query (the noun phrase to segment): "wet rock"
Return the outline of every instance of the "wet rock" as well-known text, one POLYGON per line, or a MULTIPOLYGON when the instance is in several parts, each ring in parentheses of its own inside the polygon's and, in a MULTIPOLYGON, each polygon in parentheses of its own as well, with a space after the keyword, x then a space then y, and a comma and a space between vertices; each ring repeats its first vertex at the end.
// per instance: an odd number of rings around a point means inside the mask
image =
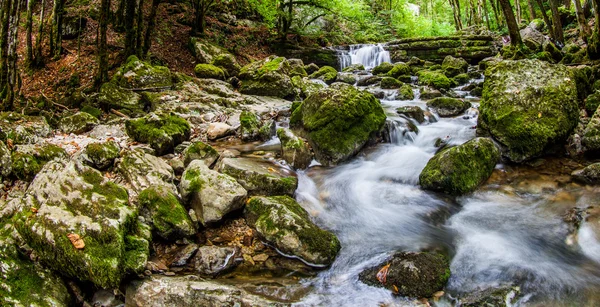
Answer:
POLYGON ((422 123, 425 121, 424 113, 422 109, 420 107, 416 106, 403 106, 405 107, 400 107, 395 110, 399 114, 407 116, 407 117, 415 119, 417 122, 422 123))
POLYGON ((87 145, 83 153, 84 161, 95 168, 100 170, 104 170, 113 165, 114 161, 119 157, 120 151, 120 147, 116 142, 111 140, 103 143, 92 143, 87 145))
POLYGON ((592 117, 585 127, 581 140, 584 147, 584 151, 594 153, 600 151, 600 112, 594 112, 592 117))
POLYGON ((279 128, 277 131, 277 135, 281 143, 282 152, 282 156, 285 161, 296 169, 305 169, 309 166, 312 161, 313 157, 309 145, 305 141, 294 135, 292 131, 286 128, 279 128))
POLYGON ((401 100, 411 100, 415 98, 414 91, 413 93, 413 89, 410 85, 406 84, 403 84, 398 91, 396 98, 396 99, 401 100))
POLYGON ((309 75, 319 70, 319 66, 314 63, 311 63, 306 65, 305 64, 304 68, 307 73, 309 75))
POLYGON ((147 62, 141 61, 135 56, 130 56, 122 67, 116 72, 111 81, 111 82, 120 87, 130 89, 168 89, 173 85, 171 72, 167 67, 159 66, 154 66, 147 62))
POLYGON ((339 82, 341 82, 353 85, 354 84, 357 82, 357 78, 356 77, 353 73, 347 72, 337 73, 337 77, 336 81, 339 82))
POLYGON ((404 296, 421 298, 422 297, 431 297, 434 293, 443 289, 450 275, 450 270, 448 260, 442 255, 433 253, 421 252, 403 252, 393 255, 391 259, 375 267, 365 270, 359 274, 359 280, 371 286, 382 287, 386 288, 400 295, 404 296))
POLYGON ((195 228, 186 210, 179 202, 178 198, 174 195, 172 191, 162 186, 147 188, 141 192, 138 199, 140 209, 140 213, 150 224, 154 232, 160 237, 166 240, 174 241, 182 238, 191 236, 195 234, 195 228))
POLYGON ((298 183, 296 177, 283 175, 280 170, 276 170, 274 165, 270 163, 249 158, 224 158, 218 164, 218 168, 221 173, 226 174, 234 178, 248 191, 250 195, 294 195, 298 183))
POLYGON ((207 131, 207 136, 209 140, 214 140, 227 136, 231 135, 235 133, 235 130, 229 125, 225 123, 220 122, 216 122, 214 123, 210 123, 208 128, 207 131))
POLYGON ((237 256, 240 252, 238 248, 234 247, 204 246, 203 246, 198 249, 196 254, 193 259, 194 270, 202 276, 207 276, 214 277, 233 268, 240 263, 236 260, 237 256))
POLYGON ((11 174, 12 170, 12 161, 10 149, 6 146, 4 142, 0 141, 0 179, 8 177, 11 174))
POLYGON ((185 246, 176 253, 170 266, 174 266, 179 267, 187 265, 195 254, 199 247, 197 244, 192 243, 185 246))
POLYGON ((127 115, 133 117, 143 116, 151 107, 151 105, 145 101, 141 99, 140 95, 128 89, 122 88, 115 84, 110 82, 101 85, 101 87, 98 96, 98 102, 103 108, 108 110, 113 109, 118 110, 127 115))
POLYGON ((184 161, 184 165, 187 166, 194 160, 199 160, 204 162, 206 166, 210 167, 216 162, 220 155, 213 147, 203 142, 197 141, 199 142, 195 142, 186 148, 183 152, 184 161))
POLYGON ((312 146, 318 161, 325 165, 335 164, 348 159, 356 154, 368 141, 371 137, 382 129, 386 118, 383 110, 378 100, 370 93, 359 90, 352 86, 341 83, 337 83, 332 87, 324 89, 310 96, 294 111, 290 120, 290 126, 302 136, 306 136, 312 146))
POLYGON ((346 67, 341 71, 345 72, 349 72, 364 71, 365 69, 364 65, 360 64, 353 64, 351 65, 346 67))
POLYGON ((17 179, 28 181, 32 179, 42 168, 47 162, 57 159, 57 160, 64 159, 68 156, 64 149, 55 145, 46 143, 31 145, 18 145, 13 152, 11 157, 12 165, 12 173, 17 179))
POLYGON ((517 303, 520 292, 519 287, 513 286, 502 286, 494 288, 490 288, 473 292, 459 298, 460 302, 460 306, 471 307, 490 306, 507 307, 512 306, 517 303))
POLYGON ((195 74, 198 78, 209 79, 225 80, 225 72, 220 68, 214 65, 210 64, 199 64, 195 66, 194 71, 195 74))
POLYGON ((388 71, 386 75, 393 78, 398 78, 402 76, 408 75, 412 74, 410 68, 407 64, 399 62, 401 63, 395 63, 391 70, 388 71))
POLYGON ((574 171, 571 175, 574 179, 580 182, 590 184, 600 184, 600 163, 594 163, 582 169, 574 171))
POLYGON ((304 77, 308 77, 308 73, 306 72, 304 62, 300 59, 288 59, 291 68, 290 77, 293 77, 298 76, 302 78, 304 77))
POLYGON ((103 177, 101 173, 74 160, 69 162, 59 161, 48 162, 36 177, 28 188, 19 211, 14 218, 15 227, 42 262, 68 277, 91 282, 101 288, 117 287, 126 274, 140 272, 144 267, 149 251, 148 234, 137 220, 137 210, 129 205, 127 190, 103 177))
POLYGON ((431 100, 427 102, 427 106, 433 109, 437 112, 440 117, 450 117, 457 116, 463 113, 471 107, 471 103, 467 101, 461 99, 446 97, 439 97, 431 100))
POLYGON ((240 132, 242 140, 247 141, 261 140, 264 141, 268 140, 275 135, 275 123, 273 120, 269 120, 261 121, 259 116, 252 112, 246 111, 242 111, 239 117, 240 123, 240 132))
POLYGON ((471 192, 488 179, 500 157, 499 151, 491 140, 486 138, 476 138, 464 144, 440 151, 429 161, 419 176, 419 183, 423 188, 455 195, 459 195, 471 192))
POLYGON ((403 84, 403 83, 394 78, 390 77, 385 77, 381 80, 380 87, 383 89, 396 89, 400 88, 403 84))
POLYGON ((292 81, 293 85, 299 90, 300 94, 300 98, 305 98, 318 91, 325 87, 322 83, 315 82, 311 80, 307 77, 302 78, 299 76, 293 76, 292 81))
POLYGON ((251 294, 244 290, 233 286, 222 284, 216 281, 209 281, 193 276, 174 277, 158 276, 152 276, 151 278, 141 281, 134 282, 129 285, 126 292, 126 306, 137 307, 176 307, 217 306, 270 306, 277 307, 290 305, 269 300, 257 295, 251 294))
POLYGON ((102 289, 95 292, 91 300, 92 306, 109 307, 116 307, 123 306, 124 303, 115 296, 114 292, 115 291, 102 289))
POLYGON ((372 74, 375 75, 386 74, 395 67, 394 66, 393 64, 386 62, 384 62, 374 68, 373 67, 372 74))
POLYGON ((291 67, 288 61, 282 57, 271 57, 247 65, 242 68, 238 77, 241 81, 240 92, 245 94, 254 95, 279 97, 280 98, 290 98, 294 96, 294 88, 289 75, 291 71, 291 67))
POLYGON ((420 98, 423 100, 430 100, 436 98, 441 97, 444 95, 438 90, 433 89, 426 87, 422 87, 420 90, 420 98))
POLYGON ((452 81, 442 73, 438 71, 421 70, 417 73, 418 77, 418 83, 421 85, 426 85, 432 87, 436 89, 444 89, 449 90, 452 86, 452 81))
POLYGON ((190 37, 190 48, 193 54, 198 61, 198 63, 212 63, 217 56, 220 55, 227 54, 227 51, 220 47, 209 43, 198 38, 194 37, 190 37))
POLYGON ((333 262, 341 247, 339 241, 335 235, 318 227, 310 221, 308 213, 293 199, 287 196, 277 196, 273 197, 252 197, 246 205, 245 214, 248 224, 256 229, 259 235, 278 249, 281 253, 297 257, 307 263, 316 266, 328 266, 333 262))
POLYGON ((168 188, 168 189, 176 194, 177 190, 173 183, 175 178, 173 168, 163 160, 147 153, 141 149, 136 149, 125 153, 121 159, 117 167, 119 172, 131 186, 133 190, 139 193, 147 188, 161 186, 168 188))
POLYGON ((460 74, 466 73, 468 69, 468 64, 465 60, 461 58, 457 58, 450 56, 446 56, 443 61, 442 64, 442 69, 443 69, 446 76, 450 77, 454 77, 460 74))
POLYGON ((501 144, 503 156, 514 162, 522 162, 542 155, 563 144, 577 124, 579 113, 577 98, 577 91, 572 72, 564 65, 555 65, 536 60, 523 60, 519 61, 503 61, 486 70, 486 75, 478 120, 479 126, 501 144))
POLYGON ((42 138, 48 137, 51 133, 51 129, 45 118, 41 116, 27 116, 12 112, 0 112, 0 139, 5 142, 10 138, 14 144, 33 144, 38 142, 42 138))
POLYGON ((233 77, 238 75, 241 69, 241 67, 238 63, 236 58, 232 54, 226 53, 224 54, 220 54, 213 58, 212 65, 213 65, 222 69, 228 77, 233 77))
POLYGON ((159 114, 153 113, 143 118, 126 121, 126 130, 128 135, 133 139, 139 142, 148 143, 155 151, 158 156, 173 152, 175 146, 189 139, 191 130, 190 125, 185 119, 173 114, 159 114))
POLYGON ((62 118, 59 123, 59 129, 63 132, 68 134, 72 133, 79 134, 87 132, 91 130, 99 123, 98 119, 88 113, 80 112, 73 115, 62 118))
POLYGON ((586 98, 584 102, 585 104, 585 109, 588 113, 589 114, 594 114, 600 104, 600 92, 596 92, 592 94, 591 94, 586 98))
POLYGON ((327 84, 331 84, 336 81, 338 73, 336 69, 330 66, 323 66, 316 72, 315 72, 308 77, 311 79, 317 79, 321 80, 327 84))
POLYGON ((205 225, 220 221, 227 214, 243 207, 248 192, 233 178, 226 174, 222 174, 208 168, 205 163, 199 160, 195 160, 189 164, 182 176, 179 188, 184 202, 195 211, 198 221, 205 225))

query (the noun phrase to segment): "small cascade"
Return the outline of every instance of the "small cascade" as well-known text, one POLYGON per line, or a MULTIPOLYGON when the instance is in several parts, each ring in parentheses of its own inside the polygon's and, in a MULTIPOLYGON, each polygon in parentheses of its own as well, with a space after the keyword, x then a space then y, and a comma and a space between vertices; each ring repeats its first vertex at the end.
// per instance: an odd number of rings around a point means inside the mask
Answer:
POLYGON ((339 52, 339 60, 341 68, 342 69, 351 65, 356 64, 362 64, 367 69, 373 68, 385 62, 391 62, 391 58, 389 52, 384 49, 383 44, 379 44, 375 45, 353 45, 349 46, 349 50, 344 50, 339 52))

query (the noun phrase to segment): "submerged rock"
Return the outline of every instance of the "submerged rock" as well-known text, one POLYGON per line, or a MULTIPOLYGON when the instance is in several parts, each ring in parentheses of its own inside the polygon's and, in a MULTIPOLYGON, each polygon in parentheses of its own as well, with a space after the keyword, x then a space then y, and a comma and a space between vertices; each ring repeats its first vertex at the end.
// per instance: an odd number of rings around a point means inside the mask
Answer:
POLYGON ((235 267, 240 262, 235 258, 239 257, 240 250, 236 247, 203 246, 197 250, 197 251, 192 261, 196 272, 203 276, 215 277, 235 267))
POLYGON ((166 240, 175 240, 194 235, 196 231, 194 226, 186 210, 179 202, 178 198, 174 195, 172 191, 162 186, 147 188, 141 192, 138 199, 140 210, 140 214, 145 217, 150 224, 157 235, 166 240))
POLYGON ((337 83, 330 87, 322 90, 310 96, 294 111, 290 120, 291 127, 301 135, 307 138, 311 144, 317 158, 322 164, 327 165, 335 164, 348 159, 353 156, 378 132, 383 128, 386 116, 378 100, 371 94, 346 84, 337 83))
POLYGON ((460 306, 471 307, 491 306, 504 307, 512 306, 517 303, 520 292, 519 287, 513 286, 499 286, 501 287, 490 288, 473 292, 460 297, 460 306))
POLYGON ((594 163, 582 169, 574 171, 571 175, 577 181, 589 184, 600 184, 600 163, 594 163))
POLYGON ((419 176, 419 183, 423 188, 455 195, 461 195, 472 191, 489 178, 494 168, 500 157, 500 153, 492 141, 486 138, 476 138, 464 144, 443 150, 435 155, 427 164, 419 176))
POLYGON ((292 131, 286 128, 279 128, 277 131, 277 135, 281 143, 283 159, 289 164, 298 169, 304 169, 308 167, 312 161, 313 157, 309 145, 305 141, 294 135, 292 131))
POLYGON ((488 68, 486 72, 478 122, 479 126, 488 133, 502 145, 502 155, 514 162, 522 162, 543 155, 555 147, 563 144, 577 124, 579 113, 577 98, 577 91, 572 72, 565 66, 551 64, 537 60, 523 60, 519 61, 502 61, 488 68))
POLYGON ((387 288, 397 294, 410 297, 425 298, 431 297, 436 292, 442 290, 450 276, 450 269, 448 259, 442 255, 433 253, 421 252, 402 252, 393 255, 391 259, 375 267, 365 270, 359 274, 359 278, 362 282, 372 286, 387 288))
POLYGON ((133 139, 139 142, 148 143, 155 150, 157 155, 162 155, 173 152, 174 147, 183 142, 189 139, 191 130, 190 125, 185 119, 173 114, 157 114, 153 113, 143 118, 126 121, 126 130, 128 135, 133 139))
POLYGON ((5 142, 10 138, 14 144, 33 144, 38 142, 42 138, 48 137, 51 133, 51 129, 45 118, 41 116, 27 116, 12 112, 0 112, 0 139, 5 142))
POLYGON ((80 112, 75 114, 61 119, 59 123, 59 127, 61 131, 68 134, 72 133, 79 134, 87 132, 93 129, 99 122, 97 118, 88 113, 84 112, 80 112))
POLYGON ((274 168, 273 164, 249 158, 224 158, 218 163, 218 168, 221 173, 226 174, 234 178, 248 191, 250 195, 288 195, 293 196, 298 184, 297 178, 291 176, 287 176, 274 168))
POLYGON ((460 99, 448 97, 439 97, 431 100, 427 102, 427 106, 433 109, 437 112, 439 116, 444 117, 450 117, 457 116, 463 113, 471 107, 471 103, 467 101, 460 99))
POLYGON ((287 196, 263 197, 252 197, 248 202, 245 211, 246 219, 249 225, 255 228, 259 235, 284 254, 297 257, 310 265, 319 266, 327 266, 333 263, 341 247, 340 243, 336 236, 330 232, 321 229, 311 222, 308 213, 293 199, 287 196))
POLYGON ((399 114, 407 116, 407 117, 415 119, 417 122, 422 123, 425 121, 424 111, 419 107, 417 106, 403 106, 405 107, 400 107, 395 110, 399 114))

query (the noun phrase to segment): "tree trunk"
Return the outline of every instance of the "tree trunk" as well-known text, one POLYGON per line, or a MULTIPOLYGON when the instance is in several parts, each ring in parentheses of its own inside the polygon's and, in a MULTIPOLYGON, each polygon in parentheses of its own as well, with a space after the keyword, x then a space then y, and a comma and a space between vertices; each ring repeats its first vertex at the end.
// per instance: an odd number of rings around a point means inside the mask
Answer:
POLYGON ((144 38, 144 42, 143 46, 142 55, 145 59, 150 49, 152 41, 151 37, 155 27, 156 23, 156 16, 158 7, 160 3, 160 0, 153 0, 152 2, 152 6, 150 14, 148 20, 148 26, 147 26, 144 38))
POLYGON ((554 27, 549 18, 543 5, 542 0, 536 0, 537 3, 540 9, 542 15, 550 36, 552 39, 556 41, 556 34, 554 30, 554 27))
POLYGON ((489 15, 488 11, 487 2, 486 0, 482 0, 483 2, 484 18, 485 16, 486 25, 488 30, 491 30, 490 20, 489 19, 489 15))
POLYGON ((580 28, 580 32, 579 34, 580 36, 585 42, 591 33, 591 31, 587 22, 585 18, 583 10, 581 5, 580 0, 573 0, 575 7, 577 18, 580 28))
POLYGON ((555 40, 560 43, 562 44, 564 42, 563 31, 559 13, 558 8, 558 0, 549 0, 550 5, 552 14, 552 19, 553 27, 555 34, 555 40))
POLYGON ((143 5, 144 1, 142 0, 138 0, 139 2, 137 11, 136 40, 136 53, 139 58, 143 58, 142 43, 143 21, 143 5))
POLYGON ((497 7, 495 4, 495 0, 490 0, 490 3, 492 7, 492 9, 494 13, 496 23, 496 27, 498 30, 501 26, 501 22, 500 15, 498 11, 497 7))
POLYGON ((34 0, 28 0, 27 6, 26 27, 26 56, 25 61, 26 65, 30 68, 34 65, 33 53, 32 33, 33 21, 33 13, 32 15, 34 0))
POLYGON ((18 92, 19 71, 17 68, 18 53, 17 55, 18 33, 20 14, 20 7, 21 1, 17 0, 4 0, 4 4, 9 4, 5 7, 2 7, 3 14, 2 23, 2 42, 1 44, 3 48, 1 57, 3 68, 1 69, 3 74, 1 82, 2 95, 0 95, 1 102, 0 107, 3 111, 13 110, 13 103, 16 95, 16 91, 18 92))
POLYGON ((125 12, 126 4, 129 0, 121 0, 119 3, 117 10, 115 14, 114 27, 115 31, 122 32, 125 30, 125 12))
POLYGON ((44 22, 45 4, 45 0, 41 0, 41 8, 39 24, 38 29, 38 33, 36 38, 35 51, 34 57, 35 61, 35 65, 39 67, 43 64, 42 49, 43 34, 44 22))
POLYGON ((522 44, 522 42, 518 26, 509 0, 499 0, 499 3, 502 9, 506 22, 509 31, 509 35, 511 40, 510 44, 514 47, 520 47, 522 44))
POLYGON ((10 14, 10 10, 12 6, 12 0, 2 0, 2 8, 0 11, 1 20, 0 35, 0 101, 3 102, 7 95, 8 87, 8 48, 9 36, 10 14))
POLYGON ((536 12, 535 13, 535 8, 534 4, 532 0, 527 0, 528 2, 528 6, 530 18, 529 19, 530 21, 534 19, 537 19, 536 12))
POLYGON ((126 4, 125 15, 124 23, 126 32, 125 35, 125 56, 128 57, 136 54, 136 40, 135 42, 136 36, 135 21, 136 1, 134 0, 127 0, 126 4))
POLYGON ((62 53, 62 26, 64 10, 64 0, 54 0, 53 15, 53 19, 51 37, 51 42, 50 47, 51 55, 55 58, 59 58, 62 53))
POLYGON ((451 7, 453 14, 454 22, 456 31, 462 30, 460 29, 462 28, 461 26, 459 14, 458 9, 455 4, 455 0, 449 0, 449 3, 451 7))
POLYGON ((110 13, 111 0, 101 0, 100 14, 99 19, 99 29, 98 42, 97 53, 98 69, 96 79, 95 81, 97 86, 99 86, 103 83, 108 81, 108 66, 107 43, 107 37, 108 21, 110 13))
POLYGON ((516 12, 516 17, 517 25, 519 26, 521 23, 522 18, 521 9, 520 0, 514 0, 515 4, 516 12))
POLYGON ((595 32, 600 34, 600 0, 592 0, 593 6, 594 15, 595 21, 595 32))

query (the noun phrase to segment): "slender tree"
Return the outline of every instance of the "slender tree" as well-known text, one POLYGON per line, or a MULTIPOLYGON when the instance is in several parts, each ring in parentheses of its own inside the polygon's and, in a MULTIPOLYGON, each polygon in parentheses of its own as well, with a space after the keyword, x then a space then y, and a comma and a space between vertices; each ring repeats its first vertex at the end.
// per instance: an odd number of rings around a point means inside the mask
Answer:
POLYGON ((501 7, 504 15, 509 32, 511 42, 510 42, 513 47, 520 47, 522 44, 522 42, 518 26, 509 0, 499 0, 500 7, 501 7))
POLYGON ((97 53, 98 69, 96 77, 96 85, 99 86, 104 82, 108 81, 108 66, 107 43, 107 37, 108 21, 110 13, 111 0, 101 0, 101 5, 99 19, 99 34, 97 40, 97 53))
POLYGON ((144 1, 142 0, 138 0, 137 18, 136 23, 136 55, 140 58, 144 57, 143 56, 142 34, 143 30, 143 7, 144 1))
POLYGON ((559 13, 558 8, 558 4, 559 0, 549 0, 552 16, 552 22, 555 35, 555 40, 560 43, 564 43, 563 31, 559 13))
POLYGON ((126 33, 125 34, 125 55, 128 57, 136 54, 136 32, 135 25, 136 1, 134 0, 126 0, 125 9, 125 15, 124 24, 126 33))
POLYGON ((194 11, 194 20, 191 31, 191 35, 194 36, 204 34, 205 29, 206 25, 206 15, 211 7, 215 4, 215 0, 192 0, 194 11))
POLYGON ((586 20, 580 0, 573 0, 575 7, 576 14, 578 23, 580 28, 580 37, 585 40, 587 40, 587 36, 588 38, 591 33, 591 30, 586 20))
POLYGON ((529 20, 537 19, 537 17, 533 0, 527 0, 528 4, 529 14, 529 20))
POLYGON ((58 58, 62 53, 62 28, 64 12, 64 6, 65 0, 54 0, 53 12, 51 37, 50 44, 50 52, 53 57, 58 58))
POLYGON ((540 9, 542 15, 550 36, 552 39, 556 41, 556 35, 554 29, 554 27, 549 18, 546 12, 546 10, 542 2, 542 0, 536 0, 537 3, 540 9))
MULTIPOLYGON (((9 34, 10 16, 10 12, 12 5, 13 0, 3 0, 0 12, 1 21, 0 28, 0 98, 3 102, 6 97, 8 89, 8 50, 9 34)), ((0 106, 2 109, 3 107, 1 104, 0 106)))
POLYGON ((45 15, 44 16, 45 10, 45 0, 41 0, 41 8, 39 21, 38 32, 36 39, 34 55, 35 62, 36 66, 41 66, 43 62, 42 53, 42 44, 45 15))
POLYGON ((150 14, 148 18, 148 25, 145 33, 143 46, 142 55, 144 58, 147 57, 149 51, 151 47, 152 41, 152 34, 154 30, 156 23, 156 16, 159 5, 161 1, 159 0, 153 0, 151 9, 150 14))
POLYGON ((517 25, 520 25, 522 20, 522 14, 521 9, 520 0, 514 0, 516 11, 516 17, 517 25))
POLYGON ((26 43, 26 56, 25 61, 27 66, 32 67, 34 63, 33 52, 32 32, 33 24, 33 15, 32 13, 34 4, 34 0, 28 0, 27 3, 26 27, 26 37, 25 35, 26 43))

